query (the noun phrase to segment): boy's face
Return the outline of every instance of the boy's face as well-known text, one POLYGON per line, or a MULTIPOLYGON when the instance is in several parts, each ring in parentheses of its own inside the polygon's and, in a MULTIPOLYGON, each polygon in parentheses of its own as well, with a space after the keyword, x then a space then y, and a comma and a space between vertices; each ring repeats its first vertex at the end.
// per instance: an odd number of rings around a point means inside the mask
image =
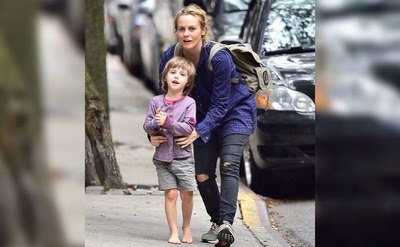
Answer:
POLYGON ((189 76, 187 70, 183 69, 179 67, 175 67, 170 69, 167 74, 166 79, 168 87, 168 92, 175 93, 181 93, 185 90, 184 89, 188 82, 189 76))

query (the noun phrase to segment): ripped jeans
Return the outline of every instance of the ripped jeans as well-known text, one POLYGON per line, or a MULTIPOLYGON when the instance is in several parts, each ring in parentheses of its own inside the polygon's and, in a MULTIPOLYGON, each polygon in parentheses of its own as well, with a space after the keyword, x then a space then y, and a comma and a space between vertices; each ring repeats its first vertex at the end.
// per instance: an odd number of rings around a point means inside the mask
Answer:
POLYGON ((232 225, 237 207, 237 200, 239 185, 239 173, 241 160, 244 148, 249 139, 249 135, 237 134, 232 134, 222 138, 215 135, 205 144, 198 147, 194 147, 195 166, 196 176, 200 174, 206 174, 209 178, 201 183, 196 179, 199 191, 204 203, 207 213, 212 217, 210 221, 220 225, 224 220, 229 221, 232 225), (220 159, 220 167, 221 187, 219 192, 216 180, 216 167, 218 156, 220 159))

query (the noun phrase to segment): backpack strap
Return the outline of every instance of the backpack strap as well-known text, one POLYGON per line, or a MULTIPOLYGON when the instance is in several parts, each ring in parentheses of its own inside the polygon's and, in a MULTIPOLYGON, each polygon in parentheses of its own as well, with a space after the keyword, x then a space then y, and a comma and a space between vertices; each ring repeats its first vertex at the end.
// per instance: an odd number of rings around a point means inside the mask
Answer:
MULTIPOLYGON (((211 61, 213 57, 214 57, 217 52, 223 49, 228 49, 220 43, 219 42, 215 42, 215 45, 211 48, 208 60, 208 69, 209 71, 213 71, 212 65, 211 61)), ((231 78, 231 82, 234 83, 239 83, 239 79, 237 78, 231 78)))
POLYGON ((211 47, 213 48, 211 48, 208 60, 208 67, 209 71, 212 71, 213 70, 211 62, 212 58, 214 57, 217 52, 223 49, 225 49, 225 47, 221 44, 217 42, 215 42, 214 46, 211 47))

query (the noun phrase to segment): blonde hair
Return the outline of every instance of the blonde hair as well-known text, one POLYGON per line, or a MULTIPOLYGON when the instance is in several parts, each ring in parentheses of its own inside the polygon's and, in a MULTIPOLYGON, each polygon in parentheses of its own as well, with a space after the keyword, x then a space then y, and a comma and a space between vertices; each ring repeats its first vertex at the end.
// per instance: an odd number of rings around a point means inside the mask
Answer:
POLYGON ((182 69, 187 71, 188 75, 188 81, 186 86, 184 89, 183 94, 188 95, 192 89, 194 85, 195 76, 196 72, 196 69, 192 62, 191 62, 183 57, 178 56, 174 56, 176 57, 171 58, 166 64, 161 74, 162 82, 162 89, 164 93, 168 93, 168 85, 166 81, 167 74, 170 69, 177 68, 182 68, 182 69))
POLYGON ((181 9, 176 16, 174 22, 174 31, 175 35, 178 29, 178 21, 179 17, 186 15, 191 15, 197 17, 199 17, 201 29, 205 30, 205 34, 201 36, 204 43, 211 40, 213 35, 211 31, 211 29, 208 23, 208 20, 206 12, 196 4, 191 4, 181 9))

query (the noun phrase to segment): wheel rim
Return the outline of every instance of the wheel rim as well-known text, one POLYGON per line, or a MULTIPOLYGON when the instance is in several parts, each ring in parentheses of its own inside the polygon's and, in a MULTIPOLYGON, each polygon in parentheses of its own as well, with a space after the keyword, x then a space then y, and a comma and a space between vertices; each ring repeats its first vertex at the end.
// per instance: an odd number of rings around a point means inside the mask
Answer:
POLYGON ((243 152, 244 169, 245 181, 248 186, 252 185, 251 184, 252 177, 251 172, 251 157, 249 145, 246 145, 243 152))

